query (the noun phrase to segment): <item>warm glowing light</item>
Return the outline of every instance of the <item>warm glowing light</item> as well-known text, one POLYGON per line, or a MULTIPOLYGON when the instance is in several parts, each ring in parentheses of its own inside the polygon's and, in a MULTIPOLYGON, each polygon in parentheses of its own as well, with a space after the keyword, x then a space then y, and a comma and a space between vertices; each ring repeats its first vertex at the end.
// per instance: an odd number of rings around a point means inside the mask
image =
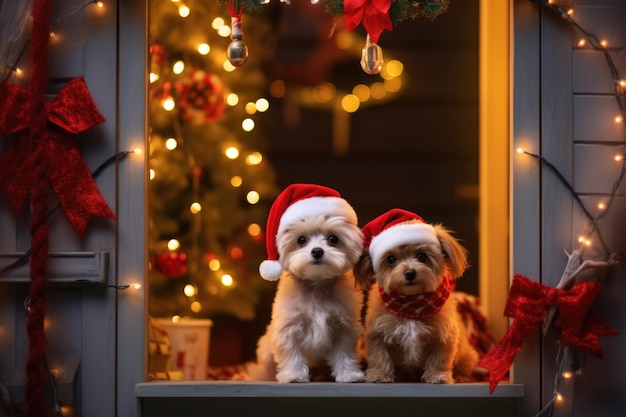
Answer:
POLYGON ((348 94, 343 97, 343 98, 341 102, 342 108, 347 112, 352 113, 358 110, 358 109, 360 105, 360 101, 358 97, 353 94, 348 94))
POLYGON ((403 63, 397 60, 391 60, 385 64, 383 68, 384 73, 388 74, 391 77, 399 77, 403 72, 403 63))
POLYGON ((247 156, 245 161, 247 165, 252 166, 253 166, 257 165, 261 163, 263 158, 261 153, 257 152, 253 152, 247 156))
POLYGON ((580 39, 578 43, 578 47, 582 47, 586 45, 586 40, 584 39, 580 39))
POLYGON ((101 1, 97 1, 96 3, 97 7, 102 8, 104 7, 104 3, 101 1))
POLYGON ((344 50, 349 49, 353 42, 352 35, 345 31, 340 31, 335 35, 335 39, 337 47, 344 50))
POLYGON ((244 254, 242 249, 241 248, 237 246, 233 246, 230 250, 230 255, 232 259, 237 260, 242 259, 244 254))
POLYGON ((377 82, 371 85, 371 94, 373 98, 378 99, 382 99, 386 96, 387 92, 387 91, 383 83, 379 82, 377 82))
POLYGON ((221 263, 220 261, 216 259, 213 259, 209 261, 208 265, 210 270, 215 272, 219 270, 221 267, 221 263))
POLYGON ((225 24, 218 29, 217 30, 218 35, 225 38, 229 37, 231 34, 231 28, 225 24))
POLYGON ((185 65, 183 61, 179 60, 173 64, 172 71, 176 74, 180 74, 184 71, 185 65))
POLYGON ((181 319, 182 318, 178 315, 173 315, 171 319, 172 322, 175 323, 179 322, 181 319))
POLYGON ((323 103, 331 100, 335 97, 336 93, 336 86, 331 83, 326 82, 316 85, 312 92, 313 94, 313 98, 315 101, 323 103))
POLYGON ((176 139, 174 138, 168 138, 165 143, 165 147, 169 150, 173 150, 177 148, 178 143, 176 139))
POLYGON ((216 17, 212 22, 211 27, 216 30, 220 30, 218 29, 226 24, 225 23, 224 19, 220 17, 216 17))
POLYGON ((243 180, 241 176, 233 176, 230 182, 232 186, 236 188, 241 186, 243 182, 243 180))
POLYGON ((567 12, 568 17, 569 16, 573 16, 574 12, 574 10, 573 9, 569 9, 567 12))
POLYGON ((395 78, 389 79, 384 81, 384 85, 386 90, 391 93, 395 93, 399 91, 400 90, 402 86, 402 82, 401 78, 397 77, 395 78))
POLYGON ((261 228, 259 224, 254 223, 249 225, 247 230, 249 235, 253 237, 259 236, 261 232, 261 228))
POLYGON ((602 202, 599 202, 597 206, 599 210, 604 210, 606 207, 606 203, 602 202))
POLYGON ((245 106, 245 110, 247 114, 251 115, 255 114, 257 110, 256 105, 254 102, 247 102, 245 106))
POLYGON ((149 176, 150 180, 153 180, 155 178, 156 174, 155 170, 151 168, 149 171, 149 176))
POLYGON ((132 288, 136 290, 143 288, 141 287, 143 286, 139 283, 133 283, 131 284, 131 288, 132 288))
POLYGON ((175 102, 173 98, 171 97, 169 97, 164 100, 162 105, 165 110, 168 111, 172 111, 175 107, 175 102))
POLYGON ((358 97, 361 102, 363 102, 367 101, 370 97, 370 90, 368 86, 364 84, 358 84, 353 88, 352 93, 353 94, 358 97))
POLYGON ((202 306, 200 302, 196 301, 195 301, 191 303, 190 308, 194 313, 198 313, 202 310, 202 306))
POLYGON ((626 82, 625 80, 621 80, 618 82, 621 87, 626 87, 626 82))
POLYGON ((234 93, 227 94, 226 101, 229 106, 234 106, 238 104, 239 100, 239 96, 238 95, 234 93))
POLYGON ((566 371, 564 372, 563 372, 562 376, 564 377, 562 378, 569 379, 573 377, 573 376, 572 372, 566 371))
POLYGON ((137 155, 141 155, 143 152, 144 151, 140 148, 135 148, 132 150, 132 154, 133 153, 137 155))
POLYGON ((238 158, 239 154, 239 149, 235 147, 230 147, 226 149, 225 152, 226 157, 232 160, 238 158))
POLYGON ((614 118, 614 121, 617 123, 622 123, 623 121, 623 116, 619 115, 614 118))
POLYGON ((516 150, 517 153, 521 154, 525 153, 525 152, 524 148, 520 147, 519 146, 516 150))
POLYGON ((202 208, 201 204, 197 202, 193 202, 190 206, 190 210, 192 214, 198 214, 200 211, 201 213, 202 208))
POLYGON ((248 132, 252 131, 255 127, 255 121, 249 118, 247 118, 243 120, 241 125, 243 130, 247 132, 248 132))
POLYGON ((168 241, 167 246, 170 251, 174 251, 178 249, 180 246, 180 242, 176 239, 172 239, 168 241))
POLYGON ((197 49, 198 51, 201 55, 205 55, 209 54, 210 50, 211 49, 209 44, 207 43, 202 43, 200 44, 199 44, 197 49))
POLYGON ((605 48, 608 46, 608 41, 604 39, 600 41, 600 45, 605 48))
POLYGON ((625 157, 621 154, 616 154, 613 159, 617 162, 621 162, 624 158, 625 157))
POLYGON ((236 67, 227 59, 226 59, 223 64, 223 69, 227 72, 231 72, 235 71, 236 67))
POLYGON ((249 204, 256 204, 259 202, 260 198, 260 197, 259 193, 253 190, 253 191, 248 192, 246 198, 249 204))
POLYGON ((189 16, 190 12, 190 8, 187 6, 183 4, 181 4, 178 9, 179 16, 185 18, 189 16))
POLYGON ((155 82, 159 79, 159 75, 155 73, 150 73, 149 78, 150 83, 154 83, 155 82))
POLYGON ((255 104, 257 111, 262 112, 264 112, 268 110, 270 105, 268 100, 264 98, 258 98, 255 104))
POLYGON ((233 285, 234 281, 231 275, 227 274, 223 274, 221 278, 221 282, 224 286, 229 287, 233 285))
POLYGON ((187 284, 184 288, 183 293, 188 297, 193 297, 196 293, 196 289, 193 285, 189 284, 187 284))
POLYGON ((270 94, 274 97, 281 98, 279 97, 284 97, 286 93, 286 86, 283 80, 274 80, 270 85, 270 94))
POLYGON ((560 393, 556 393, 555 397, 556 401, 560 403, 563 402, 564 398, 560 393))

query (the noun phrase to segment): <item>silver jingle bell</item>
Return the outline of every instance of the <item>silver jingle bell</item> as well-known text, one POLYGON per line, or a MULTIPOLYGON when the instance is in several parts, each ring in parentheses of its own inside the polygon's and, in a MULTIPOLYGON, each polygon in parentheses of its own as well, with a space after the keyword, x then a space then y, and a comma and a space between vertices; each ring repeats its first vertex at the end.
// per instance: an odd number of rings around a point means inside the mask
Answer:
POLYGON ((227 49, 227 57, 230 62, 233 66, 238 67, 243 66, 247 62, 248 58, 248 48, 246 44, 241 40, 236 39, 232 40, 227 49))

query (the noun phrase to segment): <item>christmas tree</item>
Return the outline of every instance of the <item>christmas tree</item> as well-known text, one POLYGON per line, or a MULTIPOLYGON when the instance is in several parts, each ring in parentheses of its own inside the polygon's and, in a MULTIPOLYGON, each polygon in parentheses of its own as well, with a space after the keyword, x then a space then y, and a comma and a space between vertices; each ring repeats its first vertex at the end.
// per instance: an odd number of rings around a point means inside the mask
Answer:
POLYGON ((150 225, 149 240, 150 262, 150 315, 161 317, 173 316, 210 317, 229 315, 245 321, 254 318, 256 306, 263 294, 274 290, 274 286, 258 277, 258 265, 266 257, 264 229, 269 207, 279 191, 274 172, 264 155, 267 144, 263 116, 269 105, 264 92, 269 83, 263 67, 271 56, 275 37, 275 26, 267 13, 243 15, 244 42, 252 53, 238 61, 228 60, 231 41, 231 13, 228 6, 214 1, 189 0, 184 3, 171 0, 153 0, 151 4, 150 58, 151 62, 150 87, 150 225))

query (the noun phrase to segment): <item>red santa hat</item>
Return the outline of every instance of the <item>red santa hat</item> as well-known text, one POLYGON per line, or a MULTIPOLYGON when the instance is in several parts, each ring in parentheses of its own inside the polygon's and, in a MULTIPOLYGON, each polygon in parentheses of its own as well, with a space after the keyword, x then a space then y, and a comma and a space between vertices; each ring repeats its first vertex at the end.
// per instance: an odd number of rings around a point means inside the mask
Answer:
POLYGON ((401 209, 394 208, 372 220, 364 226, 362 230, 364 235, 364 244, 372 259, 372 263, 375 272, 379 272, 379 266, 382 257, 391 249, 402 245, 420 243, 433 243, 439 245, 439 240, 433 226, 425 222, 421 217, 414 213, 401 209))
POLYGON ((273 203, 268 216, 266 231, 266 247, 268 258, 260 264, 259 271, 262 278, 271 281, 278 280, 282 273, 282 266, 279 261, 279 255, 276 240, 291 224, 319 215, 345 216, 347 222, 356 226, 359 222, 354 209, 340 195, 336 190, 323 186, 311 184, 292 184, 283 190, 273 203))

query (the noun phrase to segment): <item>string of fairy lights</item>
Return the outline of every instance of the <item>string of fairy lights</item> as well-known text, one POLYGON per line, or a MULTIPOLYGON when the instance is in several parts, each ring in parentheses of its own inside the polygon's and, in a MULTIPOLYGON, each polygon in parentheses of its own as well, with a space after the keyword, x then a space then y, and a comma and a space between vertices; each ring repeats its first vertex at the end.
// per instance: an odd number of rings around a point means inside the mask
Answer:
MULTIPOLYGON (((613 157, 613 163, 621 164, 619 174, 612 187, 610 194, 597 204, 597 215, 587 208, 574 188, 560 171, 548 160, 542 156, 519 147, 516 152, 536 159, 553 173, 570 194, 583 213, 588 223, 585 231, 580 234, 577 240, 581 253, 594 246, 593 236, 595 235, 607 258, 611 259, 616 255, 611 253, 599 227, 599 223, 608 213, 614 202, 626 173, 626 160, 623 152, 616 153, 613 157)), ((617 124, 623 124, 626 114, 624 104, 626 80, 622 79, 611 55, 609 42, 586 30, 576 22, 574 8, 564 8, 558 5, 556 1, 529 0, 533 3, 548 11, 557 15, 580 32, 582 36, 576 44, 579 49, 591 48, 602 53, 604 56, 614 84, 614 96, 617 102, 618 111, 613 117, 613 122, 617 124)), ((552 396, 535 417, 552 416, 555 410, 555 405, 561 405, 568 401, 563 393, 569 388, 570 393, 573 389, 572 379, 582 374, 582 366, 577 352, 559 341, 556 359, 556 371, 552 396)))

